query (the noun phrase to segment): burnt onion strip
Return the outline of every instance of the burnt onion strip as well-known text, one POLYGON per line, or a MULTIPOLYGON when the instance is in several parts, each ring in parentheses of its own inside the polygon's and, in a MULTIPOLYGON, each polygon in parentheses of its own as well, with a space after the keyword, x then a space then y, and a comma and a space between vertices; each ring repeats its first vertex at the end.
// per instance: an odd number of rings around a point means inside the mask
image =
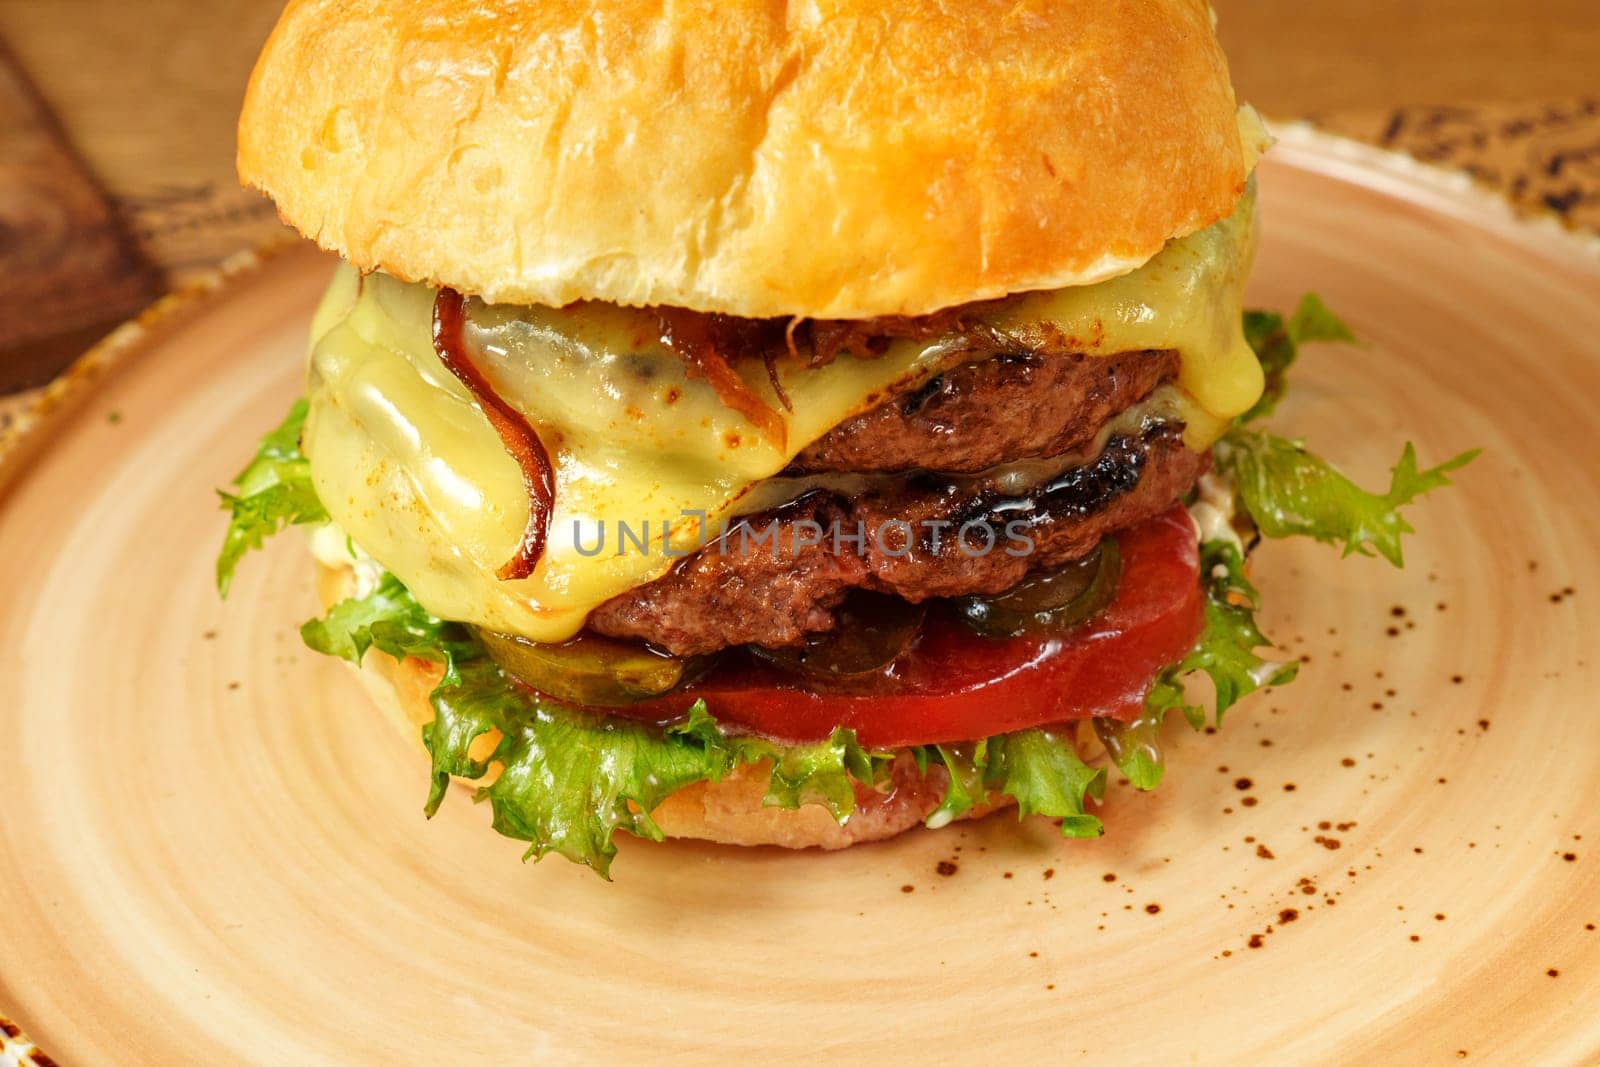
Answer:
MULTIPOLYGON (((754 343, 760 325, 724 316, 708 315, 682 309, 661 307, 654 309, 661 342, 683 360, 691 376, 705 380, 711 385, 721 403, 742 416, 776 447, 785 447, 787 428, 780 414, 754 393, 735 370, 722 350, 726 347, 741 347, 737 342, 754 343)), ((769 363, 768 370, 780 399, 787 405, 787 399, 769 363)))
POLYGON ((523 416, 496 392, 469 356, 464 339, 464 297, 452 288, 441 288, 434 303, 432 337, 434 350, 443 365, 462 383, 479 405, 521 471, 529 498, 529 517, 516 553, 495 572, 501 580, 523 579, 531 575, 543 553, 555 494, 554 475, 549 456, 539 437, 523 416))

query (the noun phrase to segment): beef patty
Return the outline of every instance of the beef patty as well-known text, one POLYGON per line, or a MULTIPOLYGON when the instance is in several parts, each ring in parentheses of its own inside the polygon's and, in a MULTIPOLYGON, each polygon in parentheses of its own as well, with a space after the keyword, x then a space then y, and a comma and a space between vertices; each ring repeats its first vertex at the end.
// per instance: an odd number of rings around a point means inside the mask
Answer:
POLYGON ((872 589, 912 600, 1005 591, 1034 569, 1055 566, 1090 553, 1102 536, 1162 512, 1189 490, 1209 459, 1184 447, 1179 424, 1154 425, 1138 436, 1114 436, 1092 462, 1061 472, 1021 497, 919 474, 852 498, 818 491, 777 509, 750 516, 659 579, 610 600, 590 616, 589 627, 609 636, 642 639, 675 654, 693 655, 745 642, 779 648, 835 625, 834 610, 853 588, 872 589))
POLYGON ((1083 447, 1108 417, 1134 403, 1177 373, 1178 357, 1175 351, 1136 351, 1092 357, 1070 350, 1071 339, 1050 334, 1026 340, 985 327, 971 316, 985 305, 971 305, 917 318, 884 318, 855 322, 800 322, 790 331, 782 320, 752 320, 659 308, 662 339, 685 359, 691 376, 713 380, 724 400, 759 424, 770 412, 746 390, 729 385, 738 380, 727 366, 729 360, 760 358, 769 362, 795 357, 814 367, 839 358, 877 359, 895 338, 924 341, 939 337, 964 349, 970 360, 837 426, 799 454, 791 468, 794 472, 926 470, 973 472, 1017 459, 1060 455, 1083 447))
POLYGON ((1107 419, 1137 402, 1178 373, 1178 355, 1173 350, 1128 352, 1100 357, 1073 353, 1003 354, 963 364, 836 427, 800 453, 790 468, 794 472, 928 470, 971 473, 1020 459, 1063 455, 1087 446, 1107 419))

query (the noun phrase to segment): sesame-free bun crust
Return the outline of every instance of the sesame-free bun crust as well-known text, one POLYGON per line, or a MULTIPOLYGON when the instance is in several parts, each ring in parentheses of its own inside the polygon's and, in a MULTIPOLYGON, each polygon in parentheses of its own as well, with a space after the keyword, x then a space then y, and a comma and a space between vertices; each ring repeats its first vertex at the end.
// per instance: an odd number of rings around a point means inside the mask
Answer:
POLYGON ((851 318, 920 313, 1005 293, 1091 283, 1138 266, 1170 240, 1225 217, 1241 192, 1258 145, 1241 144, 1233 92, 1205 0, 901 0, 821 0, 810 4, 707 0, 668 5, 627 0, 291 0, 255 68, 239 126, 239 175, 274 199, 287 222, 360 268, 452 287, 498 302, 562 305, 582 298, 741 315, 851 318))
MULTIPOLYGON (((894 763, 892 785, 883 794, 858 785, 856 811, 841 825, 823 807, 811 805, 792 810, 764 805, 769 767, 743 765, 717 783, 698 782, 674 793, 652 812, 652 817, 668 837, 695 838, 727 844, 833 849, 893 837, 920 824, 940 803, 945 787, 944 769, 934 764, 923 775, 908 752, 901 752, 894 763)), ((364 688, 389 720, 421 749, 421 727, 434 719, 429 694, 439 681, 441 668, 420 659, 396 660, 373 649, 366 654, 358 672, 364 688)), ((317 563, 317 587, 325 608, 357 592, 356 577, 350 568, 333 568, 317 563)), ((1013 803, 1009 798, 992 794, 989 803, 975 805, 963 818, 977 818, 1013 803)), ((486 759, 500 739, 494 732, 474 741, 473 757, 486 759)), ((499 771, 492 766, 488 777, 472 785, 488 784, 499 771)))

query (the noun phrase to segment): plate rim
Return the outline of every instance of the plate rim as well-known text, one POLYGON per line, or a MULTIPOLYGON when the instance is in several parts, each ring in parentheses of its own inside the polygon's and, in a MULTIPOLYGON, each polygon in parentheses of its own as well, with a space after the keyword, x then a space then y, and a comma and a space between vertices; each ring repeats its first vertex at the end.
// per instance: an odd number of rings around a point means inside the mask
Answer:
POLYGON ((1267 151, 1280 147, 1313 170, 1348 181, 1354 173, 1375 171, 1468 208, 1491 211, 1498 221, 1528 237, 1544 239, 1589 259, 1600 269, 1600 229, 1583 226, 1543 205, 1519 205, 1510 195, 1467 169, 1425 161, 1404 150, 1384 147, 1323 129, 1307 118, 1283 121, 1270 120, 1266 123, 1275 143, 1267 151))
POLYGON ((0 504, 4 503, 33 456, 100 385, 171 329, 228 296, 242 279, 259 275, 266 267, 313 248, 295 234, 285 234, 235 252, 211 269, 169 291, 94 343, 28 399, 6 424, 0 426, 0 504))

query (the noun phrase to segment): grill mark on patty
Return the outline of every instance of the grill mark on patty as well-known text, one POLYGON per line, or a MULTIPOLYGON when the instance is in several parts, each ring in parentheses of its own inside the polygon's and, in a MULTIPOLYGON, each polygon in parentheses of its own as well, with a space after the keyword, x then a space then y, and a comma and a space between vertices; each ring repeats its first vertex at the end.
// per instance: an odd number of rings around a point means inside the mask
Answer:
POLYGON ((900 402, 900 413, 907 418, 914 418, 929 401, 943 389, 946 377, 943 373, 935 376, 921 387, 907 394, 900 402))
POLYGON ((1145 466, 1151 441, 1172 435, 1171 424, 1164 424, 1145 438, 1112 437, 1094 462, 1067 470, 1026 496, 1006 496, 992 492, 981 495, 957 511, 954 522, 985 521, 1001 525, 1011 521, 1025 521, 1031 526, 1042 526, 1064 516, 1083 516, 1105 506, 1118 496, 1131 491, 1138 485, 1145 466))

